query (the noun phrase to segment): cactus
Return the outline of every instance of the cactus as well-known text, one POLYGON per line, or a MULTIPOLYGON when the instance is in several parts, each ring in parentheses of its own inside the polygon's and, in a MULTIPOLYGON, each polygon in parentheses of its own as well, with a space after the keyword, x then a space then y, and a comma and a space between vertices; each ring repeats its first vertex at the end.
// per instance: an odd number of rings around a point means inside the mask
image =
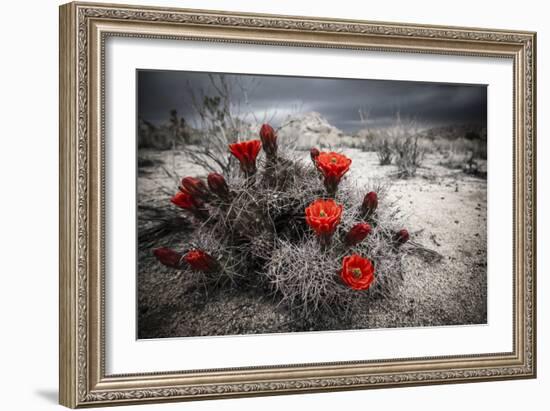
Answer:
POLYGON ((192 231, 184 244, 160 244, 154 253, 159 262, 179 271, 179 275, 195 278, 198 283, 214 286, 256 287, 270 293, 288 308, 305 316, 309 314, 342 314, 363 304, 370 299, 391 295, 402 280, 401 259, 408 249, 402 237, 396 235, 402 227, 398 208, 385 202, 385 186, 374 186, 358 189, 345 175, 353 161, 342 154, 330 152, 323 153, 315 149, 299 158, 295 152, 288 152, 277 146, 275 129, 264 125, 260 134, 262 139, 231 144, 230 151, 237 159, 225 175, 210 173, 206 183, 195 177, 185 177, 171 201, 193 220, 192 231))

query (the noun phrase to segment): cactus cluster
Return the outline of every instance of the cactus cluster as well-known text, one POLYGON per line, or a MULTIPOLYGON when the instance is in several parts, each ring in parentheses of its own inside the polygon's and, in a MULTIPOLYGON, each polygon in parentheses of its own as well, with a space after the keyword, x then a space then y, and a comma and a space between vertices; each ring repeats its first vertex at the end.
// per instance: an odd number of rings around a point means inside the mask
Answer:
POLYGON ((401 279, 401 259, 410 235, 398 219, 399 210, 393 205, 384 203, 384 186, 360 190, 343 178, 352 165, 352 159, 337 152, 321 152, 313 147, 310 152, 311 161, 294 157, 277 146, 277 132, 267 123, 259 131, 259 138, 230 144, 228 150, 234 158, 229 172, 224 176, 212 171, 205 180, 195 177, 185 176, 170 202, 194 219, 194 228, 185 244, 157 248, 152 251, 159 262, 180 271, 181 275, 196 276, 203 284, 220 286, 261 287, 294 311, 302 313, 341 313, 359 305, 369 299, 391 294, 401 279))

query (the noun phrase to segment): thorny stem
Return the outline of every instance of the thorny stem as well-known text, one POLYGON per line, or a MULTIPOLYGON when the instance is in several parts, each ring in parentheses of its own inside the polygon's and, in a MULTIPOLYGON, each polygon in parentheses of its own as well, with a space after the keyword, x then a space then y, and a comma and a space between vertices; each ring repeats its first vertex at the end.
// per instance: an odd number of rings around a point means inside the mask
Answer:
POLYGON ((326 252, 328 247, 330 246, 332 238, 332 233, 328 233, 324 234, 321 234, 319 237, 319 241, 322 252, 326 252))

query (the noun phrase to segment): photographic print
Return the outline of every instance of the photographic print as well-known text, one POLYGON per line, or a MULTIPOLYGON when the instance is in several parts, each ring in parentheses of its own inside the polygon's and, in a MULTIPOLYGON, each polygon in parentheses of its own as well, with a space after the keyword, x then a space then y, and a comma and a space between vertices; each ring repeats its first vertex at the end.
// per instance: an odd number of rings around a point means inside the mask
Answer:
POLYGON ((137 86, 137 326, 139 339, 410 327, 451 326, 487 323, 487 91, 485 85, 174 71, 137 70, 137 86))

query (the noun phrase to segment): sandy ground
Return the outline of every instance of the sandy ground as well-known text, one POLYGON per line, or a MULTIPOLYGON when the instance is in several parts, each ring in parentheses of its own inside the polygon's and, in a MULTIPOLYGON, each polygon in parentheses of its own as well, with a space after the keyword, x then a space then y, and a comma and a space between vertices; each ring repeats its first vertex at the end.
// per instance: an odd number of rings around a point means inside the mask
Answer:
MULTIPOLYGON (((443 259, 436 263, 428 263, 416 256, 407 256, 404 260, 404 282, 392 298, 372 300, 364 312, 358 312, 345 321, 335 318, 327 318, 310 322, 297 321, 262 290, 246 290, 224 289, 205 295, 204 291, 177 277, 172 271, 155 262, 148 248, 139 250, 138 273, 138 332, 140 338, 285 332, 326 329, 388 328, 410 326, 435 326, 486 323, 487 316, 486 235, 486 204, 487 181, 440 165, 442 156, 429 154, 415 177, 405 180, 393 178, 396 166, 379 166, 376 153, 349 149, 344 151, 354 162, 348 177, 356 181, 358 186, 370 179, 379 178, 392 182, 388 195, 390 200, 396 200, 407 217, 408 227, 415 241, 443 255, 443 259)), ((184 156, 167 152, 142 151, 139 156, 148 160, 139 168, 138 185, 138 203, 150 207, 165 207, 176 183, 164 170, 175 168, 182 175, 200 175, 202 170, 190 166, 184 156)), ((185 243, 184 235, 168 234, 163 243, 155 246, 185 243)), ((138 216, 139 230, 149 228, 153 223, 138 216)))

